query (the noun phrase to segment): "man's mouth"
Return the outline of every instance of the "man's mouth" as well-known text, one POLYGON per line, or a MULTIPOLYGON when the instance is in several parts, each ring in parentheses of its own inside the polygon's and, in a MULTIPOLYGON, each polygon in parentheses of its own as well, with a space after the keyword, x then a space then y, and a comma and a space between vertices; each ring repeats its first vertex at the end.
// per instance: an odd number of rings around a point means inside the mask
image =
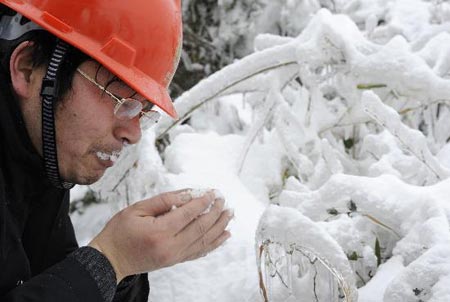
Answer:
POLYGON ((121 151, 103 152, 100 151, 96 153, 96 154, 99 159, 103 161, 110 161, 114 163, 117 161, 121 154, 121 151))

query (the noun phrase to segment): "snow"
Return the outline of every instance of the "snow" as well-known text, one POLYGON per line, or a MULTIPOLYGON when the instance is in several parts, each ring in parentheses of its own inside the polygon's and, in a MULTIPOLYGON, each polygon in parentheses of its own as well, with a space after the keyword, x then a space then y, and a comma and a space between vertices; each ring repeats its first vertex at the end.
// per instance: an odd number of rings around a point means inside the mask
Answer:
POLYGON ((359 297, 360 301, 371 302, 383 302, 383 295, 385 291, 387 286, 392 280, 404 267, 401 257, 393 257, 388 261, 380 266, 377 271, 377 274, 373 278, 369 284, 359 290, 359 297))
POLYGON ((150 273, 149 277, 151 286, 150 300, 159 301, 175 301, 183 297, 188 297, 193 300, 208 299, 212 301, 235 301, 243 299, 241 290, 248 294, 258 290, 256 274, 254 270, 255 256, 253 246, 255 233, 259 217, 263 211, 263 206, 243 184, 239 179, 236 173, 237 151, 241 148, 243 141, 241 137, 236 135, 228 135, 220 136, 212 132, 199 134, 179 134, 167 149, 165 158, 169 173, 167 185, 161 190, 170 190, 187 187, 193 188, 202 187, 216 188, 224 195, 228 207, 235 209, 235 218, 230 228, 232 237, 225 246, 198 261, 179 264, 173 267, 150 273))
MULTIPOLYGON (((264 293, 272 301, 350 301, 372 302, 423 301, 450 301, 450 178, 450 107, 450 52, 448 31, 450 27, 450 4, 446 1, 402 0, 304 1, 279 1, 268 2, 251 25, 271 29, 275 20, 264 20, 268 15, 277 18, 284 34, 297 32, 288 37, 271 33, 256 36, 254 52, 205 79, 177 99, 176 106, 182 120, 176 122, 164 117, 160 124, 146 132, 140 145, 128 148, 102 181, 92 188, 108 203, 93 205, 72 216, 80 243, 87 243, 114 212, 138 200, 166 191, 190 188, 194 190, 217 189, 235 212, 235 219, 230 227, 232 237, 226 244, 203 258, 150 273, 150 301, 263 301, 264 293)), ((226 22, 238 22, 241 35, 245 24, 237 10, 226 22)), ((232 31, 221 26, 220 31, 232 39, 232 31)), ((76 188, 76 199, 83 195, 85 188, 76 188)), ((232 1, 219 1, 221 7, 230 7, 232 1)), ((256 33, 251 27, 248 35, 256 33)))

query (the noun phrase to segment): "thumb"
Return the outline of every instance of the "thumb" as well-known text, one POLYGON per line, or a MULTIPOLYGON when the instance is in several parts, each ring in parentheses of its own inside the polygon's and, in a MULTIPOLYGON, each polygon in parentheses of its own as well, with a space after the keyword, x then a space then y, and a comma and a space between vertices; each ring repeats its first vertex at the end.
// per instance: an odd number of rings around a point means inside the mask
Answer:
POLYGON ((136 203, 132 206, 138 211, 138 216, 158 216, 168 212, 172 209, 180 206, 191 200, 192 200, 191 189, 185 189, 176 191, 163 193, 148 199, 136 203))

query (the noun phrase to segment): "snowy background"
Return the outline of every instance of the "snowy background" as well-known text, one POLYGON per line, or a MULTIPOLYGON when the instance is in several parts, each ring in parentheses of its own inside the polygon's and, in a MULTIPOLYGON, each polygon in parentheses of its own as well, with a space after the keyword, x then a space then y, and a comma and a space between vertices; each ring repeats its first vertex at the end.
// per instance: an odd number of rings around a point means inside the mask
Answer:
POLYGON ((167 118, 146 132, 140 145, 128 149, 97 185, 73 189, 72 216, 80 244, 86 244, 115 212, 134 202, 161 192, 183 188, 217 188, 222 192, 236 217, 231 226, 232 238, 221 248, 201 259, 150 273, 151 301, 257 301, 359 301, 363 302, 450 301, 450 106, 450 2, 439 0, 222 0, 202 1, 184 0, 183 5, 185 24, 185 45, 179 74, 172 87, 181 119, 175 122, 167 118))

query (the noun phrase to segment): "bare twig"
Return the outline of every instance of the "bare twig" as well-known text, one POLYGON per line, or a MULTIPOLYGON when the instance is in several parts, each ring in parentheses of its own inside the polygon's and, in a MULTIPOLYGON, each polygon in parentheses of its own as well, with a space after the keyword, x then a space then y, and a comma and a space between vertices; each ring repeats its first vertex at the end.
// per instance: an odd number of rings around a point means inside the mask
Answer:
POLYGON ((313 279, 314 280, 313 284, 314 284, 313 290, 316 301, 316 302, 320 302, 319 301, 317 294, 317 287, 316 289, 317 283, 317 278, 318 272, 316 267, 314 265, 315 273, 313 279))
POLYGON ((126 178, 129 174, 131 169, 136 165, 134 164, 132 165, 131 165, 129 169, 125 171, 125 172, 116 184, 111 191, 115 191, 118 187, 126 178))
POLYGON ((450 100, 436 100, 434 101, 426 104, 422 104, 418 106, 414 107, 407 108, 397 112, 400 113, 398 114, 403 115, 416 110, 422 109, 431 105, 437 104, 450 103, 450 100))
POLYGON ((365 286, 366 284, 366 283, 364 279, 360 274, 360 273, 355 270, 355 273, 360 279, 363 283, 365 286))
POLYGON ((201 44, 211 50, 217 50, 217 47, 214 45, 209 41, 203 38, 199 35, 194 32, 188 25, 184 24, 183 29, 184 33, 183 31, 184 36, 188 39, 191 38, 192 40, 196 40, 194 42, 201 44))
MULTIPOLYGON (((311 255, 317 259, 336 279, 339 286, 342 290, 344 294, 345 301, 348 302, 353 302, 349 299, 351 299, 351 290, 347 283, 341 274, 325 259, 318 255, 313 251, 305 247, 301 247, 297 246, 296 245, 295 250, 303 254, 304 255, 311 255)), ((310 259, 309 256, 308 259, 310 259)))
MULTIPOLYGON (((258 266, 259 284, 264 300, 264 302, 269 302, 267 295, 267 291, 264 283, 262 271, 261 267, 261 263, 260 262, 258 266)), ((265 245, 263 243, 259 248, 259 259, 262 259, 262 253, 263 255, 265 245)))
POLYGON ((379 220, 368 214, 362 213, 360 214, 365 217, 366 217, 371 221, 376 224, 388 230, 397 236, 398 239, 402 238, 401 237, 394 229, 383 223, 379 220))

